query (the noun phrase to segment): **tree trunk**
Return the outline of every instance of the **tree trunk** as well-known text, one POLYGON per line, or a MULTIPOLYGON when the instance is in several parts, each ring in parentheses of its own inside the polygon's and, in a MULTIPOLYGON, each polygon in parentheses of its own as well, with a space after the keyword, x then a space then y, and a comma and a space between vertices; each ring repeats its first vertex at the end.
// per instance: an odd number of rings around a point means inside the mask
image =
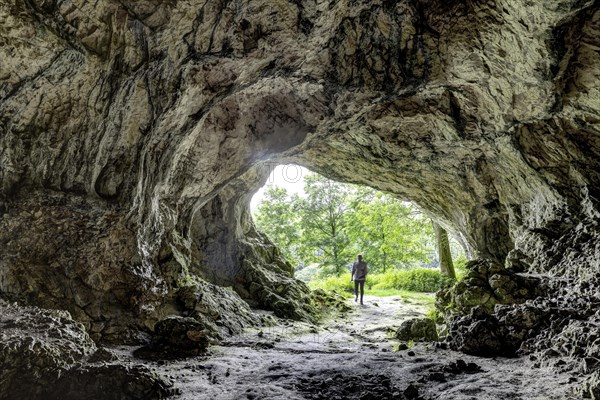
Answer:
POLYGON ((437 223, 433 222, 433 226, 435 234, 436 240, 436 244, 438 256, 440 267, 441 272, 449 277, 454 280, 456 279, 456 276, 452 260, 448 236, 447 232, 437 223))

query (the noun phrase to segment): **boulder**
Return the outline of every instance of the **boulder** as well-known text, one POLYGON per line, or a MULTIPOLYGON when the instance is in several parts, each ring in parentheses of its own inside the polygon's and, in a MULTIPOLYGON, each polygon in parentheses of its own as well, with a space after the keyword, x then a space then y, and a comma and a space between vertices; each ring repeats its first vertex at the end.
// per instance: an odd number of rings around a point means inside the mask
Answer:
POLYGON ((86 398, 102 400, 126 400, 163 399, 175 393, 172 389, 172 383, 153 373, 145 366, 126 366, 115 364, 89 364, 98 361, 114 361, 114 357, 106 357, 107 352, 97 348, 80 323, 75 322, 66 311, 46 310, 35 307, 24 307, 0 301, 0 383, 0 399, 5 400, 30 399, 34 400, 51 399, 72 400, 86 398))
POLYGON ((427 341, 434 341, 438 339, 438 336, 435 322, 428 318, 413 318, 402 323, 400 327, 396 330, 395 335, 396 338, 403 341, 418 341, 422 340, 427 341))
POLYGON ((211 335, 212 331, 207 325, 199 320, 190 317, 170 316, 158 322, 155 327, 153 336, 150 344, 136 350, 134 354, 139 357, 153 359, 171 359, 183 357, 196 356, 205 352, 210 343, 217 343, 217 338, 211 335))

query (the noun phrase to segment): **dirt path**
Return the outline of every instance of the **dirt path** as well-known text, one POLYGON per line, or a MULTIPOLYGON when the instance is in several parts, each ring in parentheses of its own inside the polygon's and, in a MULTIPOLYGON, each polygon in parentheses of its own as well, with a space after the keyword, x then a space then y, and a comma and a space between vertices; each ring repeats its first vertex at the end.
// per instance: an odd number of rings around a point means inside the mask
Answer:
MULTIPOLYGON (((437 348, 428 344, 419 344, 405 351, 392 351, 397 342, 387 337, 387 327, 397 326, 404 320, 424 313, 426 306, 407 302, 398 297, 370 297, 364 307, 349 301, 354 309, 347 320, 332 320, 320 328, 300 323, 284 323, 272 328, 249 332, 231 339, 219 346, 212 347, 208 355, 179 361, 149 362, 157 372, 170 377, 181 391, 180 399, 328 399, 474 399, 513 399, 560 400, 576 398, 570 394, 574 384, 570 375, 562 375, 551 368, 533 368, 531 361, 524 359, 483 359, 437 348)), ((121 357, 130 357, 131 349, 120 348, 121 357)))

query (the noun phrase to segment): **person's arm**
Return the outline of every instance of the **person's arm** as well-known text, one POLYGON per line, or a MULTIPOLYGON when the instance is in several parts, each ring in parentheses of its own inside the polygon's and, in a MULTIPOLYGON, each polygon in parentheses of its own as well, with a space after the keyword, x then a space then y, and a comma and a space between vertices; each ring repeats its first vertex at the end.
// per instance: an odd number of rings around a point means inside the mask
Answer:
POLYGON ((354 279, 354 275, 356 271, 357 265, 356 263, 353 263, 351 274, 351 283, 354 279))

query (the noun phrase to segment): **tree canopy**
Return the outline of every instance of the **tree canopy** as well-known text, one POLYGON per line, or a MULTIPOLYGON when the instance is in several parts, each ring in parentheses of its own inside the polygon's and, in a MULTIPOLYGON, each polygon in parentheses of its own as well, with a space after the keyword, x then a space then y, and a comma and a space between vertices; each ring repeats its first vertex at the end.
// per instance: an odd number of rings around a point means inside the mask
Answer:
POLYGON ((365 194, 356 200, 354 208, 352 236, 356 245, 361 249, 366 259, 370 260, 371 267, 384 273, 389 267, 405 267, 425 262, 430 258, 432 250, 431 245, 432 228, 428 218, 409 204, 400 201, 389 195, 369 189, 361 189, 365 194))
POLYGON ((254 215, 254 219, 256 224, 262 232, 268 235, 273 242, 279 246, 281 250, 287 259, 296 263, 300 260, 297 257, 296 249, 300 241, 300 232, 298 228, 299 220, 295 209, 298 199, 290 196, 285 188, 272 186, 268 186, 265 191, 264 198, 258 207, 257 211, 254 215))
POLYGON ((395 268, 406 268, 430 263, 435 257, 435 242, 431 220, 412 205, 389 195, 370 188, 333 181, 316 174, 311 174, 304 178, 304 192, 302 196, 289 194, 284 188, 268 186, 264 198, 255 211, 254 216, 256 226, 276 243, 291 262, 301 266, 317 263, 321 265, 322 273, 339 275, 352 264, 357 254, 361 253, 369 264, 371 271, 380 272, 395 268))

